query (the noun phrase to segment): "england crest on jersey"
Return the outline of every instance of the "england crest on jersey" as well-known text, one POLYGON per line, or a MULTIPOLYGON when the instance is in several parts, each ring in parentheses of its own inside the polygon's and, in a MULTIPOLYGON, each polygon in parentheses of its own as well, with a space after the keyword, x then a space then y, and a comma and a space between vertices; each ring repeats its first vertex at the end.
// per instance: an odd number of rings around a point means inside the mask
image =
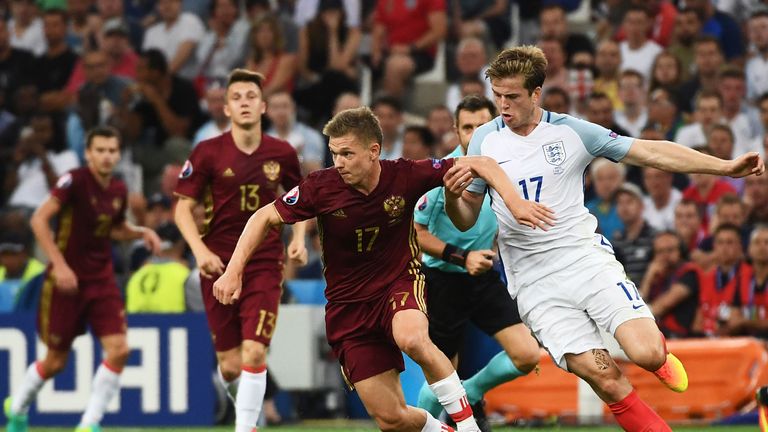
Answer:
POLYGON ((546 160, 549 164, 557 166, 561 165, 565 161, 566 157, 565 148, 562 140, 545 144, 542 146, 546 160))

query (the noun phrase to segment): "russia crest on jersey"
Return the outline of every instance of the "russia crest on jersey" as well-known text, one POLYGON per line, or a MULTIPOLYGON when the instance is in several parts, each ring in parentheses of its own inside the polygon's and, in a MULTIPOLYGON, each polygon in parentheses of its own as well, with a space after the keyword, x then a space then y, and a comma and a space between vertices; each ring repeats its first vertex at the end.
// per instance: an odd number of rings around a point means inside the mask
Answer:
POLYGON ((288 192, 283 196, 283 201, 288 205, 295 205, 298 201, 300 194, 299 188, 300 187, 296 186, 288 192))
POLYGON ((180 172, 179 177, 180 179, 184 179, 190 177, 193 172, 193 167, 192 163, 188 160, 186 160, 180 172))
POLYGON ((565 161, 566 157, 565 149, 563 141, 557 141, 544 144, 542 147, 546 160, 549 164, 559 166, 565 161))
POLYGON ((420 211, 424 211, 426 208, 428 204, 428 200, 427 195, 423 195, 418 204, 417 209, 420 211))
POLYGON ((62 189, 70 186, 72 182, 72 178, 71 173, 67 173, 59 177, 59 178, 56 183, 56 188, 62 189))

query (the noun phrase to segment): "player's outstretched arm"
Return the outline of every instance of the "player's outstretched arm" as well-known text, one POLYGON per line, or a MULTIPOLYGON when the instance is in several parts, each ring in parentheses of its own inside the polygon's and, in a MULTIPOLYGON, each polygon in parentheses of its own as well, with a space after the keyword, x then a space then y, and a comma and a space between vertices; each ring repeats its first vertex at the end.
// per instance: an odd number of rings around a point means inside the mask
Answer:
POLYGON ((271 203, 256 211, 249 219, 238 241, 234 251, 224 273, 214 284, 213 290, 215 298, 223 304, 231 304, 239 298, 242 285, 242 275, 245 267, 252 254, 264 239, 270 228, 283 223, 273 203, 271 203))
POLYGON ((67 263, 62 253, 57 246, 54 240, 54 235, 50 225, 50 220, 61 211, 61 203, 55 197, 49 197, 41 206, 36 209, 30 221, 30 225, 37 241, 50 261, 52 266, 52 272, 57 288, 66 292, 75 292, 77 289, 77 277, 67 263))
POLYGON ((733 160, 723 160, 713 156, 702 153, 673 142, 665 141, 635 139, 626 155, 621 161, 633 165, 648 166, 671 172, 711 174, 716 175, 725 175, 738 178, 754 174, 761 175, 765 170, 765 163, 757 152, 749 152, 733 160))
MULTIPOLYGON (((499 194, 518 223, 536 229, 537 226, 546 232, 548 226, 554 226, 554 214, 549 208, 540 203, 523 199, 518 193, 507 175, 501 168, 496 161, 486 156, 464 156, 456 159, 456 165, 460 167, 468 167, 473 175, 481 178, 499 194)), ((463 175, 458 184, 458 189, 466 188, 470 183, 463 175)), ((482 198, 479 203, 482 205, 482 198)), ((448 184, 445 189, 448 190, 448 184)))
POLYGON ((224 270, 224 265, 220 257, 208 249, 202 240, 193 216, 193 210, 196 204, 196 200, 184 196, 178 195, 179 199, 176 206, 174 217, 175 222, 185 240, 190 247, 202 275, 209 279, 221 274, 224 270))
POLYGON ((161 240, 154 230, 144 227, 133 225, 125 221, 120 225, 112 228, 110 236, 113 240, 120 241, 126 241, 130 240, 143 239, 146 247, 154 254, 160 253, 160 248, 161 240))

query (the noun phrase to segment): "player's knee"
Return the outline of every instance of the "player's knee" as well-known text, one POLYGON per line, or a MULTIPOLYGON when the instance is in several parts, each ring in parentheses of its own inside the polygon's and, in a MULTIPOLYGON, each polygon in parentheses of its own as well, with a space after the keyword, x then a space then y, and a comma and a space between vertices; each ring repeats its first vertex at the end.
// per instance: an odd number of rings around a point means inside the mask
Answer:
POLYGON ((219 367, 222 377, 228 382, 234 381, 236 379, 241 375, 242 364, 239 357, 234 357, 230 358, 219 358, 219 367))
POLYGON ((395 407, 397 408, 385 409, 371 413, 378 427, 382 431, 401 431, 407 429, 407 411, 405 407, 395 407))
POLYGON ((632 359, 637 365, 649 371, 655 371, 662 367, 666 361, 666 353, 662 344, 648 344, 638 353, 632 359))
POLYGON ((263 344, 259 343, 244 343, 242 350, 242 364, 251 367, 256 367, 263 366, 266 362, 266 348, 263 344))
POLYGON ((418 362, 419 359, 423 358, 426 351, 432 344, 426 332, 412 332, 410 333, 400 334, 396 339, 400 349, 413 359, 418 362))
POLYGON ((625 394, 628 383, 622 376, 620 371, 616 367, 605 370, 599 371, 592 376, 590 381, 604 394, 613 400, 620 400, 625 394))
POLYGON ((540 357, 538 346, 518 350, 510 357, 517 369, 526 374, 532 371, 537 365, 539 363, 540 357))

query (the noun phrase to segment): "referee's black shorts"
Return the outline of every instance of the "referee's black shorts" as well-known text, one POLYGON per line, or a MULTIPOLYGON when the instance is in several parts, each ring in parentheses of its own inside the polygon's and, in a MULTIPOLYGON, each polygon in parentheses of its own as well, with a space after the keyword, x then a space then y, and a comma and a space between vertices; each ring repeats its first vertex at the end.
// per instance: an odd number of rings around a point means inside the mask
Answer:
POLYGON ((466 326, 470 321, 481 330, 490 336, 507 327, 521 323, 516 300, 512 299, 497 270, 490 270, 477 276, 471 276, 466 273, 446 272, 422 265, 422 272, 426 275, 427 297, 427 308, 429 316, 429 331, 430 337, 437 347, 449 358, 458 353, 462 346, 466 326))

